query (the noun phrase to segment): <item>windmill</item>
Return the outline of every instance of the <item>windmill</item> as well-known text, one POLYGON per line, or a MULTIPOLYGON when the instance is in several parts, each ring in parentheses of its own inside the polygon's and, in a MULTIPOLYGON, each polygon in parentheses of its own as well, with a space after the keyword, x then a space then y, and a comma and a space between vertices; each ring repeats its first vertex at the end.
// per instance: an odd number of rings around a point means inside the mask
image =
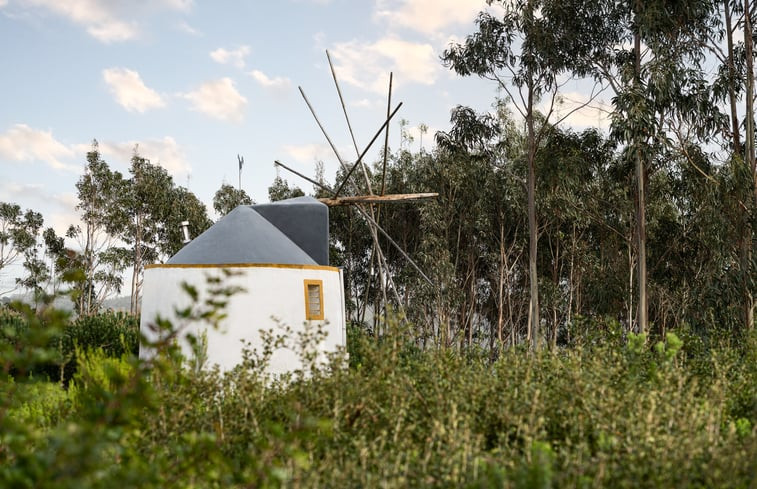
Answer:
POLYGON ((301 86, 298 88, 307 106, 346 175, 343 180, 335 190, 294 170, 276 159, 275 165, 293 173, 329 193, 330 197, 318 199, 329 206, 339 206, 348 205, 353 207, 368 225, 372 242, 372 259, 376 258, 379 282, 384 308, 388 302, 387 297, 387 289, 392 290, 398 305, 402 303, 395 285, 379 239, 380 234, 397 250, 420 275, 423 279, 433 286, 433 283, 413 259, 409 255, 380 225, 380 215, 376 205, 416 201, 438 197, 437 193, 391 194, 386 194, 386 169, 388 153, 388 141, 389 123, 402 105, 401 101, 392 111, 391 105, 392 83, 392 73, 390 73, 386 119, 363 150, 359 150, 329 51, 325 51, 339 99, 356 154, 356 159, 352 164, 342 157, 321 122, 301 86), (384 143, 381 190, 378 194, 374 192, 363 158, 382 133, 384 133, 384 143), (360 196, 360 186, 351 178, 359 167, 367 193, 363 192, 360 196), (347 195, 351 191, 357 194, 347 195))

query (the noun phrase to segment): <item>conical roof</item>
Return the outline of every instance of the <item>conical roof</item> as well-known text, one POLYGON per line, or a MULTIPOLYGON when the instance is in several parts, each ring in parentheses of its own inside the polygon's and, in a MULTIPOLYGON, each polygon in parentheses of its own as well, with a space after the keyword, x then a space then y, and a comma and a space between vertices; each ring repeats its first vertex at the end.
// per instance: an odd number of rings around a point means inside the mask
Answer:
POLYGON ((321 265, 329 265, 329 224, 328 207, 313 197, 304 196, 275 202, 252 205, 252 208, 282 232, 317 263, 321 265))
POLYGON ((170 264, 233 264, 252 263, 314 265, 318 264, 303 250, 275 226, 250 206, 239 206, 217 222, 207 230, 189 243, 166 262, 170 264))

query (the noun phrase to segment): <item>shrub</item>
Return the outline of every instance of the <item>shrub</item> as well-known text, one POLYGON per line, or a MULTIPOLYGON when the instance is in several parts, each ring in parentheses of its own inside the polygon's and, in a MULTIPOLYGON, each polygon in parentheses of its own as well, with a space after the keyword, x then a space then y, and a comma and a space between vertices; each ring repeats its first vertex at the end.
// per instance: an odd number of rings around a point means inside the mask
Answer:
POLYGON ((109 311, 90 316, 82 316, 70 322, 65 314, 49 310, 38 313, 23 305, 17 304, 12 308, 0 308, 0 347, 20 351, 25 348, 24 341, 28 341, 30 334, 45 336, 43 343, 49 355, 49 362, 37 362, 32 370, 20 369, 16 364, 9 366, 9 371, 13 376, 31 374, 42 379, 46 378, 67 385, 76 372, 78 351, 102 350, 106 357, 119 358, 126 354, 137 355, 139 350, 139 324, 138 317, 126 313, 109 311))
POLYGON ((128 354, 113 359, 102 349, 78 354, 78 369, 68 392, 32 386, 28 376, 0 383, 0 487, 433 487, 750 487, 757 458, 757 372, 754 343, 696 353, 709 356, 712 367, 706 374, 674 333, 651 345, 642 335, 629 335, 621 345, 596 343, 551 351, 505 350, 494 363, 482 352, 445 349, 419 350, 400 321, 382 327, 386 334, 380 341, 355 335, 351 351, 357 361, 351 366, 338 357, 325 366, 314 364, 277 382, 265 377, 260 357, 250 353, 243 364, 232 372, 190 368, 171 345, 173 327, 165 323, 167 341, 152 344, 158 354, 147 362, 128 354), (37 413, 45 422, 23 423, 32 415, 6 413, 37 413))
POLYGON ((139 349, 139 320, 137 316, 121 312, 108 311, 90 316, 80 316, 65 327, 58 343, 54 345, 60 353, 62 364, 58 366, 56 373, 48 371, 49 377, 59 379, 62 383, 67 384, 75 374, 77 367, 77 356, 79 352, 86 352, 96 350, 101 350, 105 357, 120 358, 125 355, 138 355, 139 349))

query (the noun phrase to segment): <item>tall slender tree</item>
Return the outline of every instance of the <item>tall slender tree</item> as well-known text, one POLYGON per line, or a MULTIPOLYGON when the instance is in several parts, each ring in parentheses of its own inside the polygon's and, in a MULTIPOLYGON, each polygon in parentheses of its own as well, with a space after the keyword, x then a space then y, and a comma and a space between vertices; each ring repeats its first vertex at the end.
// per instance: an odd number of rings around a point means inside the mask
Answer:
POLYGON ((553 0, 488 0, 489 5, 497 4, 502 10, 501 17, 485 12, 480 13, 477 20, 478 30, 462 43, 454 44, 442 54, 442 62, 461 76, 473 75, 492 80, 505 92, 524 121, 526 132, 525 158, 528 168, 527 183, 527 207, 529 238, 529 268, 530 297, 528 338, 533 349, 541 342, 537 261, 538 239, 538 224, 536 208, 536 177, 535 164, 539 149, 550 126, 557 123, 579 107, 575 108, 556 120, 552 118, 558 98, 561 75, 571 72, 585 73, 586 67, 579 54, 586 49, 585 42, 571 34, 571 12, 553 0), (545 107, 540 113, 539 107, 545 107))
POLYGON ((204 231, 210 224, 204 205, 190 192, 185 188, 175 186, 173 179, 163 167, 141 156, 135 148, 130 167, 131 177, 128 181, 120 202, 120 212, 124 217, 125 224, 122 229, 121 238, 129 247, 130 262, 132 271, 131 286, 131 313, 138 313, 145 265, 158 262, 164 257, 175 253, 182 247, 181 222, 188 221, 190 233, 195 236, 204 231))
POLYGON ((165 169, 140 156, 136 147, 130 165, 131 178, 123 195, 124 200, 121 205, 121 211, 126 217, 121 237, 130 247, 132 275, 131 282, 131 298, 130 311, 137 314, 143 274, 145 264, 156 262, 159 254, 158 244, 160 232, 165 225, 169 214, 171 193, 174 187, 172 178, 165 169))
MULTIPOLYGON (((745 100, 746 104, 745 125, 745 162, 749 172, 753 193, 752 206, 752 212, 757 212, 757 160, 755 156, 755 122, 754 99, 755 94, 754 79, 754 63, 753 42, 754 34, 752 21, 754 5, 751 0, 744 0, 744 40, 746 65, 746 87, 745 100)), ((754 231, 750 219, 745 227, 745 235, 742 241, 741 263, 744 293, 744 330, 751 330, 754 326, 755 301, 753 289, 754 285, 752 260, 754 252, 753 247, 754 240, 753 235, 754 231)))
POLYGON ((119 204, 125 192, 125 181, 119 171, 112 171, 101 157, 96 139, 87 155, 87 162, 84 173, 76 183, 77 192, 79 203, 76 208, 80 212, 83 228, 78 226, 71 229, 69 235, 78 240, 82 251, 79 261, 82 267, 83 274, 75 299, 78 313, 83 315, 95 313, 106 298, 120 291, 122 286, 122 273, 126 266, 126 256, 118 246, 118 237, 125 223, 119 204))
MULTIPOLYGON (((0 273, 5 268, 15 263, 23 256, 28 263, 30 256, 36 256, 37 239, 43 223, 42 215, 30 209, 23 212, 20 206, 14 203, 0 202, 0 273)), ((12 290, 0 290, 0 293, 6 293, 12 290)))

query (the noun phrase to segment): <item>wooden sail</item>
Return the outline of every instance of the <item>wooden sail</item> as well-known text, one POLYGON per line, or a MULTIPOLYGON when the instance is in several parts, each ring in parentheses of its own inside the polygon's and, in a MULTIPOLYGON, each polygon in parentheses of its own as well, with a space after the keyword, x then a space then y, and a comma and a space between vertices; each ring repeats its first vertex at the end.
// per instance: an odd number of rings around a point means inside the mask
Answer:
POLYGON ((404 194, 372 195, 348 196, 333 198, 320 198, 319 201, 329 206, 335 206, 359 204, 376 204, 397 203, 435 198, 438 197, 438 193, 413 193, 411 194, 404 194))

